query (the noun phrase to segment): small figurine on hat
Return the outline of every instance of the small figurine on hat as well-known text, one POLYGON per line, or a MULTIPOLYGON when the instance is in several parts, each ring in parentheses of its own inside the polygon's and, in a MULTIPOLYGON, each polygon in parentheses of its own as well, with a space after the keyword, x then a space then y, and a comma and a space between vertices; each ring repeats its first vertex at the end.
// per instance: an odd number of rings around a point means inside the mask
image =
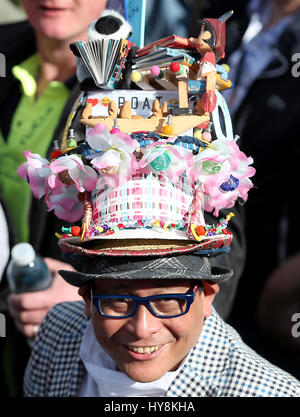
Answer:
POLYGON ((217 61, 225 56, 225 22, 233 13, 233 11, 229 11, 218 19, 207 18, 200 21, 201 29, 199 36, 197 38, 189 37, 189 45, 196 49, 201 56, 197 78, 197 79, 206 78, 206 91, 202 97, 202 107, 205 112, 212 112, 216 105, 216 96, 214 91, 216 87, 216 65, 217 61))

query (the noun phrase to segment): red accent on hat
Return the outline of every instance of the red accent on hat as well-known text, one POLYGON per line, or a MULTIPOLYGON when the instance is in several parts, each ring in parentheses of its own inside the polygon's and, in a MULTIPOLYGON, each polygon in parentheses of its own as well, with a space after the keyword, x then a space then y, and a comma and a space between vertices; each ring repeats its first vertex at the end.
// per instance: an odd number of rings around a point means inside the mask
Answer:
POLYGON ((226 28, 225 21, 219 21, 218 19, 210 18, 206 18, 202 20, 205 21, 209 23, 212 27, 215 33, 216 37, 216 42, 214 48, 217 53, 217 61, 225 56, 225 52, 226 32, 226 28))

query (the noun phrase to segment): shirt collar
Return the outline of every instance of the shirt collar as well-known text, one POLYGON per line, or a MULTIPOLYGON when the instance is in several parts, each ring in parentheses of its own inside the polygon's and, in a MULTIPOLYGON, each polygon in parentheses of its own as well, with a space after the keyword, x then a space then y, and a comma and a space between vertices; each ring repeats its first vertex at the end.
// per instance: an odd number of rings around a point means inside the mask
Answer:
POLYGON ((25 95, 32 96, 35 94, 37 86, 36 79, 40 65, 40 61, 37 52, 19 64, 14 66, 12 69, 13 76, 20 81, 22 90, 25 95))
MULTIPOLYGON (((20 81, 22 90, 25 95, 32 96, 35 94, 37 86, 36 79, 39 69, 40 65, 40 61, 38 53, 35 53, 25 60, 19 64, 14 66, 12 69, 13 76, 20 81)), ((59 87, 63 85, 71 90, 77 82, 76 75, 74 74, 67 79, 64 83, 57 81, 51 81, 49 84, 50 87, 59 87)))

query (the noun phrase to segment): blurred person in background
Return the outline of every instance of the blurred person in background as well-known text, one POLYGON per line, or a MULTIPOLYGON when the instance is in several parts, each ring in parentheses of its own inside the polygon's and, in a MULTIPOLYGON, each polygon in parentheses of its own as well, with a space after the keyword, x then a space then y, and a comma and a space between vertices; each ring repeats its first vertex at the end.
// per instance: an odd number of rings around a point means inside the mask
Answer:
POLYGON ((0 0, 1 12, 0 20, 0 24, 10 23, 27 20, 26 19, 26 15, 22 9, 19 4, 19 2, 16 3, 10 0, 0 0))
MULTIPOLYGON (((230 67, 229 78, 234 82, 234 88, 223 92, 232 115, 236 132, 241 138, 239 144, 244 152, 251 155, 255 162, 256 173, 254 180, 256 187, 250 195, 245 208, 246 216, 245 227, 247 243, 247 260, 243 275, 240 280, 232 312, 229 321, 239 332, 247 344, 273 363, 300 378, 299 353, 299 340, 293 336, 292 329, 295 324, 292 320, 293 315, 300 312, 298 279, 300 243, 298 237, 298 217, 297 196, 299 172, 298 165, 300 154, 299 132, 300 124, 298 103, 300 91, 298 54, 300 53, 300 0, 253 0, 246 2, 228 1, 225 6, 236 10, 227 27, 227 46, 228 53, 226 60, 230 67), (257 264, 260 268, 257 280, 257 264)), ((221 14, 225 7, 212 0, 204 13, 212 10, 221 14)))
POLYGON ((7 265, 9 257, 9 250, 10 244, 9 246, 10 238, 10 230, 8 222, 8 217, 7 219, 8 214, 4 206, 4 202, 0 194, 0 228, 1 232, 0 237, 1 254, 0 263, 0 282, 1 284, 3 274, 7 265))

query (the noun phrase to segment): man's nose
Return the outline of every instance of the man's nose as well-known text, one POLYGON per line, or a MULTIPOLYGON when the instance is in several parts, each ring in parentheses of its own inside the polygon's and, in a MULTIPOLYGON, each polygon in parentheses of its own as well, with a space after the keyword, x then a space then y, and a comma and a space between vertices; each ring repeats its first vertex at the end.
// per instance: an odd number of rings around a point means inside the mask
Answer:
POLYGON ((128 324, 128 329, 133 333, 140 339, 145 338, 152 334, 157 333, 160 329, 162 325, 160 319, 156 317, 149 311, 145 305, 141 304, 138 308, 137 312, 129 319, 128 324))

